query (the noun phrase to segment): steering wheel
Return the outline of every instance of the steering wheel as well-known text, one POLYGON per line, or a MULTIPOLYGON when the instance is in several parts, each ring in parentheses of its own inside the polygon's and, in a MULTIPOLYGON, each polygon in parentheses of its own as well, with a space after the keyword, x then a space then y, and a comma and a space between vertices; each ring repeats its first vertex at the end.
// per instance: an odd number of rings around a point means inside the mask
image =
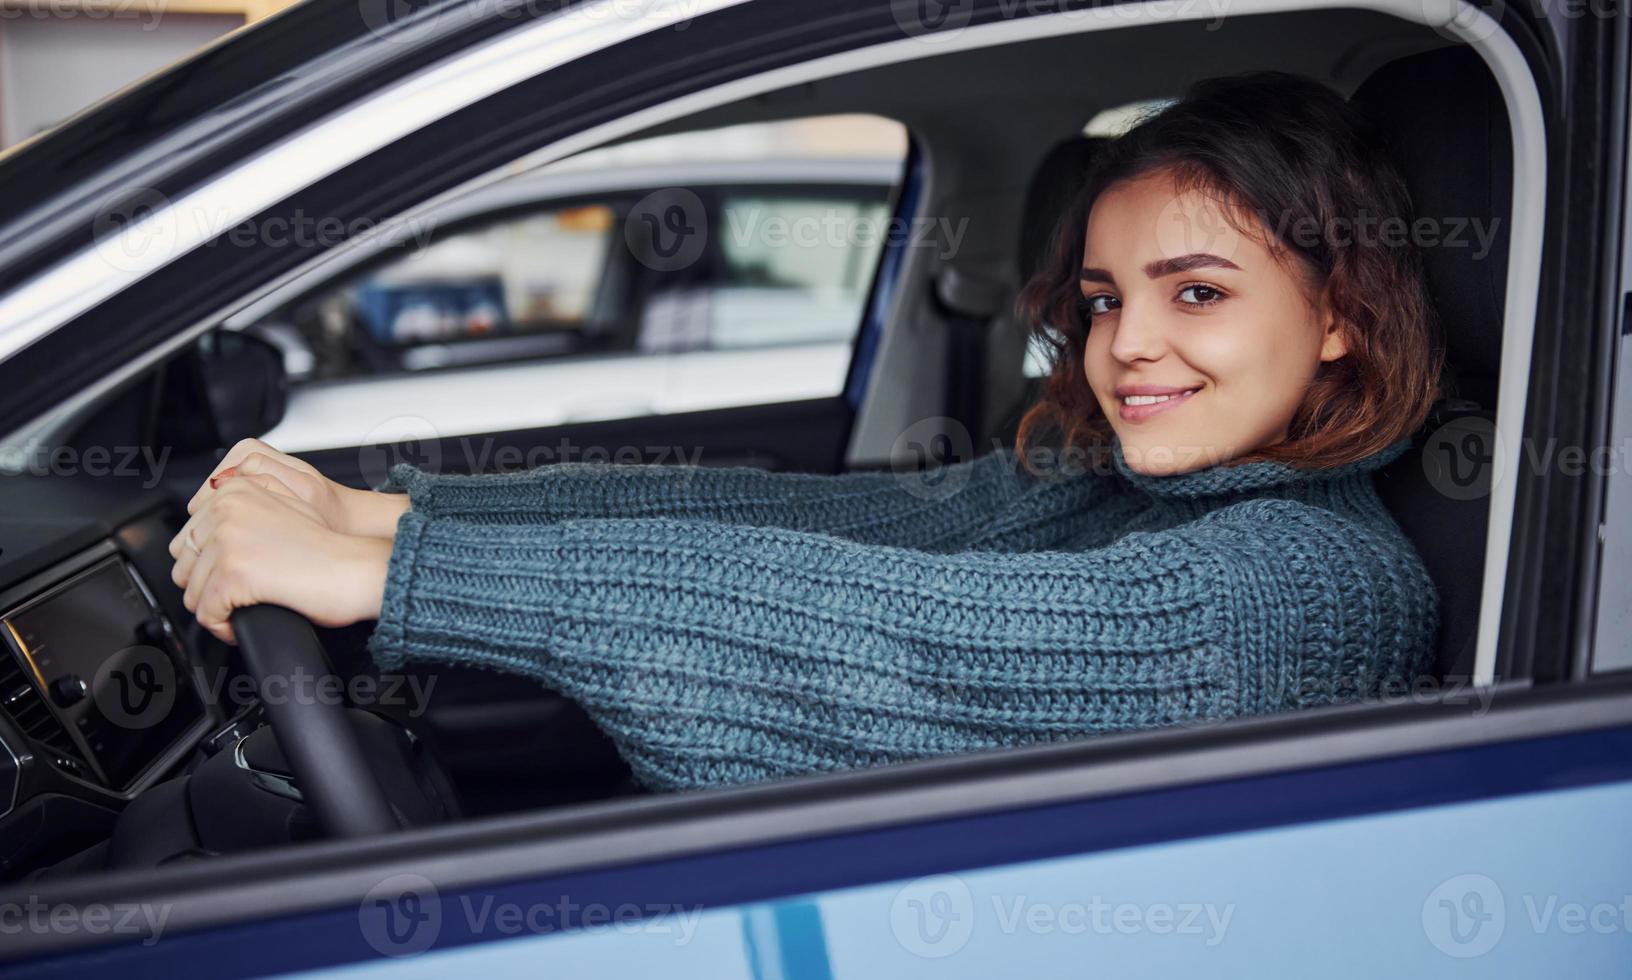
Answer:
MULTIPOLYGON (((327 835, 336 838, 372 836, 399 830, 400 825, 349 721, 345 705, 316 698, 285 697, 276 702, 263 699, 263 708, 305 803, 327 835)), ((332 673, 322 646, 307 618, 281 606, 262 605, 235 610, 229 617, 248 671, 263 691, 270 677, 292 678, 302 671, 318 678, 332 673)))

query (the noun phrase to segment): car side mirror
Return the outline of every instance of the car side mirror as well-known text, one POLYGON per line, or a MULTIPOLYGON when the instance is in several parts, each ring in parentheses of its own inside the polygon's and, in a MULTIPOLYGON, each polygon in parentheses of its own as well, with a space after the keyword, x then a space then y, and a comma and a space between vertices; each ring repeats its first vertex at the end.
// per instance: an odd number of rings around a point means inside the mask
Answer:
POLYGON ((228 445, 247 437, 260 437, 283 419, 287 406, 288 384, 283 350, 262 337, 246 332, 217 329, 200 338, 197 349, 206 395, 215 418, 218 436, 228 445))

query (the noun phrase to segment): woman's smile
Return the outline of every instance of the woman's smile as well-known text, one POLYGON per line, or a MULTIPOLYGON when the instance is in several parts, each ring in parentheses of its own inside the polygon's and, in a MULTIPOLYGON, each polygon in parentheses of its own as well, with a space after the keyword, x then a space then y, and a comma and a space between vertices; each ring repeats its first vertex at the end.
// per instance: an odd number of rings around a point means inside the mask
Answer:
POLYGON ((1200 386, 1186 389, 1143 385, 1117 387, 1116 392, 1119 402, 1119 416, 1123 421, 1140 422, 1177 407, 1187 401, 1200 390, 1200 386))

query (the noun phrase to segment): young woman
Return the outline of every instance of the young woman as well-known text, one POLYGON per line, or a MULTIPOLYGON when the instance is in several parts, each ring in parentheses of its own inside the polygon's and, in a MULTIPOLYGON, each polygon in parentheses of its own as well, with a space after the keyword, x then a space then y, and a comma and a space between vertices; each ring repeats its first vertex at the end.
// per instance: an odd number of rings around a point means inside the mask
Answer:
POLYGON ((378 665, 466 663, 529 676, 581 702, 653 789, 700 787, 1349 701, 1410 681, 1430 664, 1438 601, 1423 565, 1375 494, 1371 473, 1402 453, 1436 396, 1440 359, 1418 259, 1409 248, 1345 231, 1381 217, 1409 217, 1405 188, 1360 119, 1332 91, 1289 75, 1261 74, 1207 82, 1106 149, 1059 228, 1052 257, 1021 297, 1054 355, 1043 398, 1023 420, 1019 451, 997 451, 934 475, 786 475, 751 469, 566 463, 510 475, 436 476, 398 465, 382 493, 344 489, 261 442, 239 444, 189 505, 192 517, 170 546, 188 610, 229 643, 231 610, 260 602, 286 605, 327 626, 378 619, 369 647, 378 665), (1081 466, 1097 451, 1110 465, 1081 466))

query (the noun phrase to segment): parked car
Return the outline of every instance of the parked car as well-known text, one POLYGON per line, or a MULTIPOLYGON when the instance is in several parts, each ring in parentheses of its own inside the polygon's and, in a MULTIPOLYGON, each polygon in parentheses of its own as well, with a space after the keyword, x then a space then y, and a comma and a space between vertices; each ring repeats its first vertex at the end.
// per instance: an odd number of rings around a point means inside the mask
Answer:
MULTIPOLYGON (((7 476, 0 480, 0 957, 8 976, 341 973, 735 976, 1070 975, 1609 976, 1632 960, 1625 814, 1632 808, 1632 687, 1625 617, 1632 601, 1632 476, 1612 451, 1632 425, 1627 331, 1627 19, 1622 13, 1394 0, 1287 0, 1242 10, 1169 4, 827 3, 820 8, 758 0, 501 6, 462 0, 419 6, 308 0, 113 98, 0 160, 0 426, 7 476), (370 485, 395 458, 457 472, 637 449, 636 455, 829 473, 983 450, 1005 439, 1028 391, 1024 337, 1008 306, 1099 133, 1084 128, 1103 112, 1175 96, 1190 79, 1258 68, 1296 70, 1333 84, 1383 123, 1421 214, 1447 233, 1423 248, 1456 385, 1407 454, 1378 475, 1379 491, 1431 571, 1443 603, 1436 675, 1415 690, 1360 704, 669 796, 641 792, 605 739, 569 701, 508 677, 448 670, 376 676, 361 653, 366 629, 312 631, 271 614, 229 650, 189 622, 164 552, 192 491, 239 436, 316 431, 303 458, 350 485, 370 485), (772 348, 721 351, 726 321, 799 335, 820 318, 746 292, 667 365, 755 375, 761 387, 715 407, 650 401, 589 414, 487 415, 505 371, 563 386, 641 349, 597 344, 600 302, 556 291, 536 316, 502 282, 397 278, 351 244, 369 228, 410 227, 504 177, 622 141, 840 113, 895 119, 912 137, 867 282, 841 385, 819 396, 765 365, 772 348), (344 295, 349 319, 327 334, 298 308, 344 295), (463 357, 519 338, 531 363, 475 366, 463 357), (333 238, 268 233, 320 214, 343 231, 333 238), (296 384, 288 368, 304 343, 313 377, 296 384), (282 325, 282 346, 258 338, 256 324, 282 325)), ((630 230, 620 245, 664 270, 690 224, 671 199, 631 224, 617 205, 569 221, 630 230)), ((613 284, 607 325, 655 316, 626 283, 613 284)), ((737 184, 693 172, 668 187, 737 184)))
MULTIPOLYGON (((291 453, 361 445, 381 419, 418 417, 426 404, 463 406, 459 419, 439 417, 435 429, 446 436, 521 430, 563 423, 737 407, 766 401, 830 397, 841 390, 902 165, 900 157, 707 159, 691 157, 658 165, 586 168, 579 160, 488 185, 420 216, 393 235, 375 235, 226 320, 225 326, 262 336, 283 350, 291 391, 284 417, 264 438, 291 453), (722 233, 705 237, 705 251, 683 265, 645 260, 620 244, 660 202, 680 202, 687 222, 722 233)), ((620 149, 651 154, 668 137, 620 149)))

